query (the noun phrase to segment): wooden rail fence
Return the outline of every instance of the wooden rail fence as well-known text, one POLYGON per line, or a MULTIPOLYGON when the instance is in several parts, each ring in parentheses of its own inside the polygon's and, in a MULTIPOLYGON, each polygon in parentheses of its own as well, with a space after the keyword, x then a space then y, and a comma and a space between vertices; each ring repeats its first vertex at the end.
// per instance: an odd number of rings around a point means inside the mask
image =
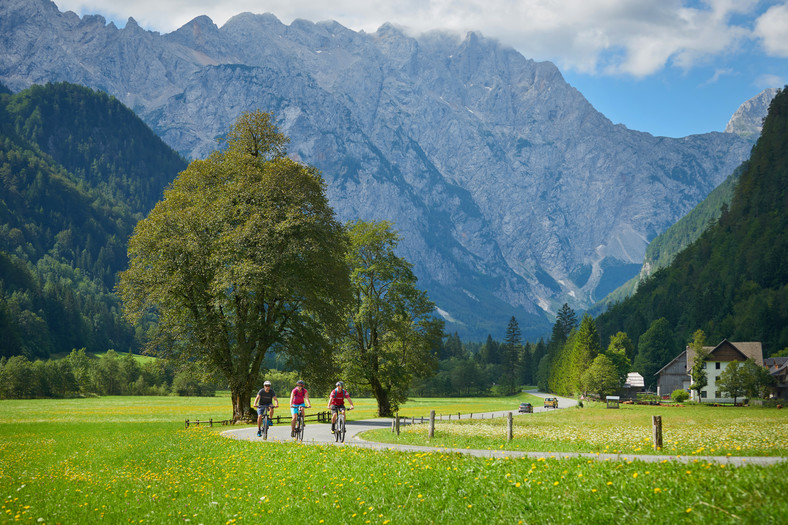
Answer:
MULTIPOLYGON (((417 421, 417 417, 402 417, 397 413, 392 421, 391 431, 400 434, 400 421, 407 422, 409 418, 412 426, 417 423, 421 424, 425 423, 424 416, 420 416, 417 421)), ((511 441, 513 437, 513 416, 512 412, 506 412, 500 416, 507 418, 507 441, 511 441)), ((429 438, 434 437, 434 424, 436 417, 434 409, 428 417, 427 422, 429 426, 428 434, 429 438)), ((469 413, 465 419, 473 419, 473 413, 469 413)), ((439 420, 443 420, 443 414, 437 414, 439 420)), ((461 420, 461 413, 457 413, 457 420, 461 420)), ((449 421, 453 414, 447 414, 449 421)), ((489 419, 494 419, 495 415, 491 414, 489 419)), ((484 419, 484 414, 479 414, 482 416, 477 419, 484 419)))
MULTIPOLYGON (((331 418, 331 412, 325 411, 310 414, 306 414, 304 418, 307 422, 311 420, 318 422, 330 422, 331 418)), ((224 426, 228 425, 245 424, 253 424, 257 422, 257 416, 248 419, 228 420, 222 420, 217 422, 224 426)), ((185 423, 185 428, 192 426, 208 425, 212 428, 214 421, 213 419, 205 420, 199 420, 192 421, 186 418, 185 423)), ((278 415, 271 419, 276 424, 289 423, 291 420, 291 415, 281 416, 283 415, 278 415)))

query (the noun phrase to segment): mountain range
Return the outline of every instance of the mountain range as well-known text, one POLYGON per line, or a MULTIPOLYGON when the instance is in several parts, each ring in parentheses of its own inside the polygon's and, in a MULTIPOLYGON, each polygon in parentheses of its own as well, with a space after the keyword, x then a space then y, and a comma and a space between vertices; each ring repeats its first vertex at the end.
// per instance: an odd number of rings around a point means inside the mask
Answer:
POLYGON ((239 14, 219 28, 204 15, 166 35, 144 30, 131 18, 121 30, 101 17, 62 13, 50 0, 6 0, 0 4, 0 80, 15 91, 46 82, 67 81, 110 93, 134 111, 168 144, 187 158, 205 158, 241 111, 259 109, 273 112, 282 131, 291 137, 290 155, 322 170, 331 202, 340 219, 391 220, 402 236, 399 253, 413 263, 416 274, 452 330, 471 338, 500 337, 513 314, 527 339, 548 332, 554 311, 565 302, 578 309, 586 308, 639 271, 648 242, 688 212, 745 160, 755 138, 741 124, 758 119, 744 112, 727 133, 711 133, 680 138, 657 137, 613 124, 565 81, 553 63, 534 61, 473 31, 463 36, 434 32, 412 37, 390 23, 373 33, 355 32, 336 23, 298 20, 287 26, 271 15, 239 14))

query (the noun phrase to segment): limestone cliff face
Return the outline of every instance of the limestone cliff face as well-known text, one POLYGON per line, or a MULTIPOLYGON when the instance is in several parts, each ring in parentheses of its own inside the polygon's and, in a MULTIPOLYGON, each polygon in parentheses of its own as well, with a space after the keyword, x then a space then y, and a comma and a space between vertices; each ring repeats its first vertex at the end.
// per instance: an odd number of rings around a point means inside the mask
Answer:
POLYGON ((777 95, 778 88, 770 88, 763 91, 754 97, 744 102, 737 110, 727 124, 725 131, 727 133, 733 133, 749 140, 755 141, 760 136, 762 128, 763 120, 768 112, 768 108, 772 100, 777 95))
POLYGON ((143 30, 131 19, 123 30, 98 18, 62 13, 48 0, 7 0, 0 4, 0 80, 13 90, 48 81, 69 81, 109 92, 131 107, 170 145, 190 158, 203 157, 216 148, 216 141, 240 112, 258 108, 276 113, 281 129, 291 137, 290 155, 320 168, 327 182, 330 199, 340 219, 391 219, 402 235, 401 254, 413 263, 416 274, 447 319, 453 320, 448 329, 471 337, 502 336, 509 318, 515 314, 526 337, 542 333, 550 326, 550 313, 565 302, 578 309, 591 304, 601 289, 636 274, 648 241, 689 211, 746 158, 751 143, 733 133, 712 133, 677 139, 658 137, 612 124, 567 83, 552 63, 530 61, 517 52, 472 32, 462 37, 436 32, 413 38, 387 24, 374 33, 354 32, 334 22, 281 24, 273 15, 239 14, 220 28, 202 16, 166 36, 143 30))

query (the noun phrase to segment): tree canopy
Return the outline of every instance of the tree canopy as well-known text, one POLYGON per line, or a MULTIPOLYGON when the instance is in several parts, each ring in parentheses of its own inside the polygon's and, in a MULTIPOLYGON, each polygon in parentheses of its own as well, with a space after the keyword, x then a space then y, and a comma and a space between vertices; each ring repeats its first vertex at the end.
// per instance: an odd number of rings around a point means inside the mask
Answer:
POLYGON ((152 350, 189 359, 206 360, 227 379, 233 396, 233 416, 239 418, 250 415, 249 399, 266 352, 273 347, 297 360, 329 353, 329 339, 342 326, 349 286, 345 255, 348 242, 327 201, 324 182, 317 170, 285 157, 287 139, 276 128, 271 115, 258 111, 241 115, 226 137, 227 147, 203 160, 195 160, 181 173, 149 215, 138 224, 129 243, 129 269, 121 274, 119 287, 127 317, 135 323, 148 311, 158 317, 158 336, 149 343, 152 350))
POLYGON ((340 358, 340 365, 347 380, 370 390, 378 402, 378 416, 391 416, 407 398, 408 390, 414 377, 432 375, 437 367, 437 354, 443 335, 443 321, 434 316, 434 305, 424 291, 418 289, 409 263, 394 252, 399 240, 398 235, 387 221, 375 222, 356 221, 347 226, 350 243, 347 261, 351 274, 353 301, 348 332, 345 338, 340 358))

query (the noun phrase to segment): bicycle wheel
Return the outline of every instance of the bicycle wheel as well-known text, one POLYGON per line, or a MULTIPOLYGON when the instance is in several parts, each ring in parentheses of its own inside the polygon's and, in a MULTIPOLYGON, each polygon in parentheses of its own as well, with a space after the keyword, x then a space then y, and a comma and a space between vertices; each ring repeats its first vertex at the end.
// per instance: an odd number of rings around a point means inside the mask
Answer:
POLYGON ((337 415, 337 417, 336 421, 334 425, 334 433, 335 441, 339 443, 340 435, 340 431, 342 419, 342 415, 340 411, 337 415))
POLYGON ((346 430, 346 424, 345 415, 344 411, 338 416, 337 425, 337 433, 338 441, 344 443, 346 430))
POLYGON ((298 432, 296 436, 297 441, 303 441, 305 426, 305 422, 303 413, 300 413, 298 417, 298 423, 297 421, 298 428, 298 432))
POLYGON ((269 418, 267 414, 263 416, 262 423, 262 436, 264 440, 267 440, 268 432, 268 426, 269 418))

